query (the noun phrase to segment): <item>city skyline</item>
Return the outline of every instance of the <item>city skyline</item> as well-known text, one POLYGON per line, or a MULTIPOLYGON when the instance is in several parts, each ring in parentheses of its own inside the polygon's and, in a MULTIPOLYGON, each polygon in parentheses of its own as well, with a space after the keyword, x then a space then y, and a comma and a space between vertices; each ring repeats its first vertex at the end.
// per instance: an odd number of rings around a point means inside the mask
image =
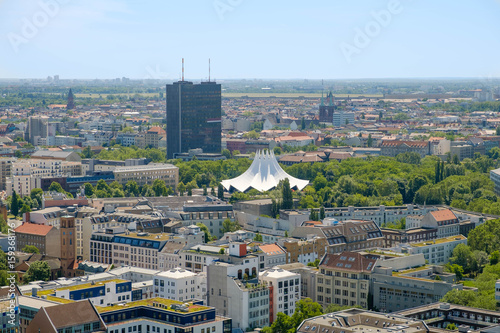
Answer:
POLYGON ((354 3, 332 3, 325 1, 310 3, 217 0, 189 3, 164 3, 156 1, 146 7, 136 1, 88 1, 44 0, 39 2, 23 3, 0 1, 0 17, 4 23, 0 29, 0 46, 5 51, 0 56, 0 78, 43 78, 58 74, 63 79, 105 79, 119 77, 128 77, 134 79, 160 79, 178 81, 181 73, 180 58, 186 58, 186 78, 195 81, 208 79, 208 58, 212 59, 212 79, 237 79, 244 78, 279 79, 433 78, 500 77, 500 69, 495 62, 500 46, 496 40, 500 27, 496 22, 500 12, 500 1, 487 0, 470 6, 465 3, 397 0, 381 1, 358 1, 354 3))

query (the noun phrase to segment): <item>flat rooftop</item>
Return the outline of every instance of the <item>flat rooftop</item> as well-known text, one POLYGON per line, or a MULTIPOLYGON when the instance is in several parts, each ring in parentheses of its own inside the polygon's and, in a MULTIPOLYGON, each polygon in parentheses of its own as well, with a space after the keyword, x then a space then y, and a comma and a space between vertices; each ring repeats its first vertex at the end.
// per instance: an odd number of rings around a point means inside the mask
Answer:
POLYGON ((213 309, 210 307, 199 305, 194 304, 191 302, 186 303, 174 300, 162 298, 158 297, 159 298, 154 298, 148 299, 125 303, 118 305, 102 307, 96 306, 96 308, 99 313, 104 313, 124 309, 128 309, 141 306, 146 306, 162 308, 162 309, 178 313, 191 313, 206 310, 213 309), (172 308, 173 304, 178 305, 188 304, 188 311, 186 312, 172 308))
POLYGON ((455 236, 451 236, 449 237, 432 240, 422 242, 418 243, 410 243, 409 245, 413 247, 420 247, 438 244, 442 244, 451 242, 455 241, 464 240, 468 239, 465 236, 461 235, 457 235, 455 236))
POLYGON ((37 295, 47 295, 47 296, 54 293, 55 291, 68 290, 72 291, 85 289, 99 287, 99 286, 103 286, 107 283, 122 283, 129 282, 128 280, 120 279, 108 279, 110 280, 105 280, 97 282, 92 282, 81 284, 74 285, 70 286, 64 286, 52 289, 40 290, 37 293, 37 295))

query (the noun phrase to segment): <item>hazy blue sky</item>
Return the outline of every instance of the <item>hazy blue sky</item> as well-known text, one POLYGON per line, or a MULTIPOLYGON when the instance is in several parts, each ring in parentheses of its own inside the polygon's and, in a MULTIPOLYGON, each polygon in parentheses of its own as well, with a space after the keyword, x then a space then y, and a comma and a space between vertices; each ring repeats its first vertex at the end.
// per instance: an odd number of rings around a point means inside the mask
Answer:
POLYGON ((407 77, 500 77, 500 0, 459 1, 455 0, 319 0, 315 1, 281 0, 67 0, 0 0, 0 78, 13 78, 46 77, 58 74, 63 78, 111 78, 118 77, 179 79, 181 58, 185 57, 187 78, 199 79, 208 77, 207 59, 211 57, 213 78, 304 78, 315 79, 407 77), (391 10, 392 14, 379 16, 379 24, 372 13, 391 10), (358 32, 367 30, 370 34, 365 38, 358 32))

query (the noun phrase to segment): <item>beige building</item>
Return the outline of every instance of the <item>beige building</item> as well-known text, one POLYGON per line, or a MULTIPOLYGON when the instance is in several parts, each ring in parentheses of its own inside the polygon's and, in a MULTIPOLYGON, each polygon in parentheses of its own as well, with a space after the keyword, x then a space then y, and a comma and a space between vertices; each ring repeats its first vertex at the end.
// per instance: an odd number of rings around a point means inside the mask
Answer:
POLYGON ((161 139, 166 137, 166 131, 160 127, 158 126, 154 126, 147 131, 144 136, 144 143, 146 148, 150 147, 153 148, 159 148, 161 139))
POLYGON ((52 226, 29 223, 25 223, 15 229, 14 230, 16 237, 16 250, 21 251, 25 246, 29 245, 37 247, 40 253, 41 254, 56 257, 60 257, 60 251, 61 253, 59 229, 52 226))
POLYGON ((316 301, 322 305, 326 306, 333 303, 343 306, 354 306, 359 305, 364 308, 368 308, 368 300, 370 281, 370 275, 374 268, 377 260, 356 252, 343 252, 339 254, 326 254, 322 259, 319 266, 319 270, 316 281, 317 285, 316 294, 316 301))
POLYGON ((322 237, 314 237, 314 238, 305 240, 301 240, 293 238, 287 239, 282 243, 283 248, 287 251, 287 258, 286 263, 301 263, 305 265, 310 262, 314 262, 316 259, 320 259, 326 252, 327 247, 327 243, 326 238, 322 237))
POLYGON ((166 186, 175 190, 178 184, 179 178, 179 168, 171 164, 154 164, 134 166, 118 167, 112 172, 114 172, 115 180, 124 186, 129 181, 136 181, 139 186, 142 186, 146 184, 152 185, 155 179, 159 179, 165 182, 166 186))

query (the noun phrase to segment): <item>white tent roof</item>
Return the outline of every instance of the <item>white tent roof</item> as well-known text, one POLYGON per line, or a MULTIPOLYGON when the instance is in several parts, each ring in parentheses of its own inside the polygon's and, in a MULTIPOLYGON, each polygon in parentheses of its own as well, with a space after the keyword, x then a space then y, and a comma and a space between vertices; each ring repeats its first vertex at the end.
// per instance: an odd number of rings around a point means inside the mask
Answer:
POLYGON ((258 150, 252 164, 243 174, 235 178, 227 180, 223 180, 221 183, 228 192, 232 188, 244 193, 248 189, 253 188, 261 192, 267 191, 277 186, 280 181, 288 178, 290 183, 290 187, 301 190, 308 185, 309 181, 298 179, 287 174, 278 163, 273 152, 266 151, 260 152, 258 150))

